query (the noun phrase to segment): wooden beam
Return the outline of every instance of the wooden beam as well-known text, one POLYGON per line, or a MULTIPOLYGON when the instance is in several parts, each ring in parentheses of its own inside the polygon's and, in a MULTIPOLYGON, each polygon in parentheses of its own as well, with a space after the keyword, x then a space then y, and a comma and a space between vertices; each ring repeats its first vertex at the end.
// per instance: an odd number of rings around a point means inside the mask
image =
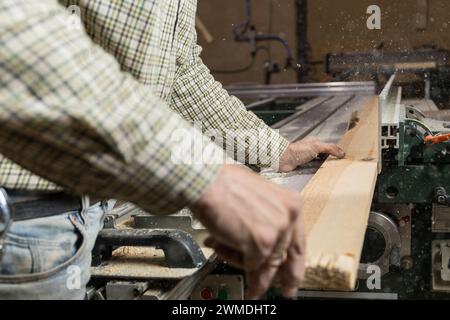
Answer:
POLYGON ((355 286, 360 258, 378 172, 379 132, 378 97, 373 97, 368 104, 351 122, 348 131, 340 144, 346 152, 346 158, 340 160, 330 157, 322 166, 302 192, 303 208, 307 239, 306 268, 305 288, 352 290, 355 286))
POLYGON ((213 41, 214 43, 214 38, 204 23, 201 18, 197 15, 196 18, 196 26, 198 30, 201 34, 206 42, 206 43, 211 44, 213 41))

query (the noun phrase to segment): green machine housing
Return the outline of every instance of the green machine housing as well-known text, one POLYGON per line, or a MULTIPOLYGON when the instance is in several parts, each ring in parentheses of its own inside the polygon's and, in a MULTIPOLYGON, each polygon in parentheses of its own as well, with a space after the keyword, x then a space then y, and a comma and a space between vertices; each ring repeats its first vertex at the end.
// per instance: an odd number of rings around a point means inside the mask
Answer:
POLYGON ((377 203, 404 203, 425 204, 438 203, 444 205, 450 204, 447 198, 446 190, 450 190, 450 141, 433 144, 425 142, 425 137, 444 135, 450 133, 450 121, 440 121, 429 118, 423 112, 411 105, 405 105, 401 103, 401 87, 392 90, 398 92, 385 100, 381 98, 380 103, 382 121, 381 126, 381 157, 382 169, 377 181, 376 196, 377 203))

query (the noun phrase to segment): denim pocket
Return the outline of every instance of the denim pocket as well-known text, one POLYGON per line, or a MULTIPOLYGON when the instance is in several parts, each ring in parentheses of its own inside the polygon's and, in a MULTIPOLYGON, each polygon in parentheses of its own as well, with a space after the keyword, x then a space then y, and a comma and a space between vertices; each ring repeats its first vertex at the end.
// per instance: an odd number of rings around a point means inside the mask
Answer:
POLYGON ((70 260, 76 256, 78 251, 84 242, 84 233, 80 226, 76 217, 77 213, 68 213, 57 216, 21 222, 13 223, 10 231, 6 236, 3 256, 0 261, 0 281, 5 279, 3 276, 10 276, 41 275, 56 272, 70 260))
POLYGON ((14 239, 14 237, 8 237, 5 241, 4 245, 4 249, 1 257, 0 264, 0 274, 5 275, 23 274, 32 273, 33 269, 33 261, 31 251, 29 246, 21 240, 25 239, 14 239))

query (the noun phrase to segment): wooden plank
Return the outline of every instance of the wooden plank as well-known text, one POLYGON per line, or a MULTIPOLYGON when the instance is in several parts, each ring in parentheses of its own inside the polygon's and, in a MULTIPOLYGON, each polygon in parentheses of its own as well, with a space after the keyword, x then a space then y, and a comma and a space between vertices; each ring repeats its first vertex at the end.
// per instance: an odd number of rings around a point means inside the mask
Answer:
POLYGON ((346 152, 346 158, 341 160, 330 157, 321 167, 302 192, 304 218, 307 238, 306 269, 305 288, 351 290, 355 286, 360 258, 378 171, 378 154, 379 150, 378 139, 379 126, 378 103, 378 97, 374 97, 351 123, 348 131, 340 144, 346 152))
POLYGON ((199 31, 202 35, 206 43, 210 44, 214 42, 214 38, 206 26, 201 18, 197 15, 196 18, 196 26, 199 31))
POLYGON ((431 69, 433 70, 438 68, 438 66, 436 62, 405 62, 403 63, 395 63, 394 67, 396 71, 417 70, 427 70, 431 69))

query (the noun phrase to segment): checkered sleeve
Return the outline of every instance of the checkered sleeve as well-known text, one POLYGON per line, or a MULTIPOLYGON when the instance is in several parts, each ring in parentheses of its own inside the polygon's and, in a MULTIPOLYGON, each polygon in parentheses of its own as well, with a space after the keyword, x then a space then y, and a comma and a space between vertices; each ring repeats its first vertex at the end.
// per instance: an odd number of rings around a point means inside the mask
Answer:
POLYGON ((228 155, 236 160, 261 167, 266 166, 275 166, 278 162, 279 158, 289 145, 288 141, 269 127, 253 113, 248 111, 240 100, 228 94, 221 84, 215 80, 200 58, 201 47, 197 45, 197 37, 195 25, 196 0, 182 1, 184 7, 177 27, 178 47, 179 56, 177 73, 171 107, 175 108, 186 120, 199 124, 204 130, 211 132, 217 142, 226 149, 228 155), (219 139, 214 135, 220 135, 219 139))
POLYGON ((130 76, 122 72, 116 60, 91 41, 82 29, 75 28, 67 23, 68 13, 53 1, 1 0, 0 8, 0 152, 25 168, 78 194, 88 194, 105 198, 112 197, 132 202, 153 213, 167 213, 174 212, 198 199, 203 190, 214 178, 220 167, 218 163, 201 161, 200 155, 182 153, 180 136, 193 135, 204 149, 223 152, 149 91, 149 87, 140 84, 130 76), (173 157, 181 152, 185 157, 173 157))

